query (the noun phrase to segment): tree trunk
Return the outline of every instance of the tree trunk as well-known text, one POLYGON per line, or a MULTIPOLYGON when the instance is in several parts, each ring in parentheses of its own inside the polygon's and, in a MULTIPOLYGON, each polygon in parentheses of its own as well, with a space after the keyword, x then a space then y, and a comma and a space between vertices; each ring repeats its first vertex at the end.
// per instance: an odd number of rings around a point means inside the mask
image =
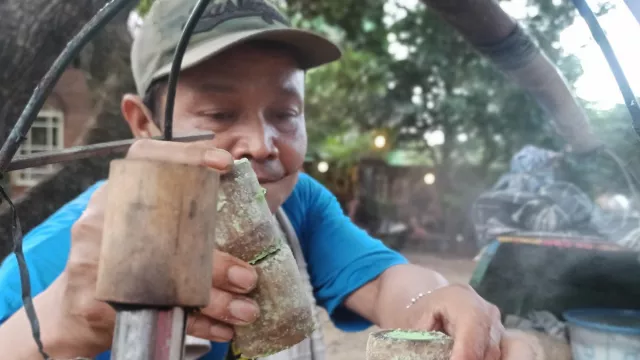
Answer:
POLYGON ((27 102, 35 87, 67 43, 91 17, 106 1, 89 1, 73 0, 5 0, 0 3, 0 63, 5 71, 0 72, 0 141, 4 142, 10 130, 27 102))
MULTIPOLYGON (((2 135, 4 140, 17 119, 37 83, 67 43, 77 32, 106 1, 102 0, 87 1, 71 0, 10 0, 0 3, 0 16, 3 20, 0 24, 0 62, 5 69, 12 69, 0 73, 1 84, 8 84, 0 87, 0 118, 3 129, 2 135)), ((121 117, 119 105, 122 93, 136 91, 129 64, 129 55, 131 39, 126 26, 128 11, 124 10, 82 51, 79 61, 87 76, 94 100, 94 118, 87 119, 86 128, 81 143, 88 144, 127 138, 132 136, 121 117)), ((31 189, 15 203, 24 233, 39 224, 59 208, 98 180, 106 177, 110 158, 92 158, 68 163, 58 172, 31 189)), ((0 215, 0 260, 11 251, 11 215, 5 208, 0 215)))

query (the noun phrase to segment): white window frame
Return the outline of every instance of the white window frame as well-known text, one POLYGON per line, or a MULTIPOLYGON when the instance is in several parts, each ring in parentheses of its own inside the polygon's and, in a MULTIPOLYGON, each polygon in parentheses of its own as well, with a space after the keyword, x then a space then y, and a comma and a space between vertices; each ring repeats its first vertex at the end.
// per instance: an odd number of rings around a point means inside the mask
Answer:
MULTIPOLYGON (((29 155, 35 152, 46 152, 60 150, 64 148, 64 112, 52 109, 43 109, 38 114, 37 118, 31 128, 44 128, 48 131, 46 136, 47 144, 32 144, 31 130, 28 132, 25 140, 21 145, 16 155, 19 156, 29 155), (53 132, 53 128, 57 128, 57 135, 54 139, 53 132), (57 122, 52 121, 57 118, 57 122)), ((12 182, 14 186, 18 186, 31 187, 36 185, 44 178, 56 172, 60 168, 56 165, 46 165, 44 166, 25 169, 12 172, 12 182)))

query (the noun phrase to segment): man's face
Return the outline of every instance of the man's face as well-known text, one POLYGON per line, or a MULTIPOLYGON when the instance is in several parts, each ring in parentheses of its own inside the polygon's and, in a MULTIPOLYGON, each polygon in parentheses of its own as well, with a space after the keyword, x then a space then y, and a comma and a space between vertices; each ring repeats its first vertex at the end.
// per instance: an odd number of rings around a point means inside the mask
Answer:
MULTIPOLYGON (((240 45, 182 73, 178 84, 174 117, 174 133, 184 133, 197 130, 213 131, 216 135, 213 141, 215 146, 228 151, 237 159, 245 157, 250 160, 261 184, 267 191, 266 196, 272 212, 283 203, 293 190, 306 153, 307 141, 304 114, 304 72, 299 69, 294 58, 283 50, 244 45, 240 45)), ((157 99, 158 109, 146 109, 138 96, 126 95, 121 108, 136 137, 155 136, 162 134, 151 118, 162 119, 164 110, 166 87, 162 86, 157 99)))

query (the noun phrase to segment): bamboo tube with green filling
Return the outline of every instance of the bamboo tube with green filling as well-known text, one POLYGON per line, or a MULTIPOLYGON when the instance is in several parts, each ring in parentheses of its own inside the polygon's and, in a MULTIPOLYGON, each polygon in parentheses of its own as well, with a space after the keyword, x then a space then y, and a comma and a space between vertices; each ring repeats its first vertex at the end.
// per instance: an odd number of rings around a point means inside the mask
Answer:
POLYGON ((316 326, 312 311, 312 296, 303 282, 294 257, 275 218, 269 209, 265 196, 265 191, 260 185, 249 161, 244 159, 235 162, 234 169, 221 177, 218 205, 218 215, 216 233, 216 248, 253 265, 258 274, 257 287, 249 296, 259 304, 260 316, 253 324, 234 326, 236 348, 247 358, 265 357, 282 351, 299 343, 312 334, 316 326))
POLYGON ((453 339, 450 337, 440 332, 435 332, 412 330, 383 330, 374 332, 369 335, 366 351, 366 360, 449 360, 453 346, 453 339))

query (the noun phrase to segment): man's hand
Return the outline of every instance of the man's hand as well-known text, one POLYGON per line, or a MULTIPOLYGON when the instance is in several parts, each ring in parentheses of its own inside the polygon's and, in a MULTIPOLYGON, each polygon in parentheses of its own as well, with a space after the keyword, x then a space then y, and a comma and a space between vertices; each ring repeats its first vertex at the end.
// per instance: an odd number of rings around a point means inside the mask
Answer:
POLYGON ((252 266, 226 253, 216 250, 214 254, 213 285, 211 291, 211 303, 198 314, 191 317, 187 324, 187 330, 190 335, 204 339, 220 342, 226 342, 231 340, 234 334, 231 326, 249 324, 255 321, 259 314, 259 308, 255 301, 244 295, 253 290, 257 283, 257 273, 252 266))
MULTIPOLYGON (((62 308, 63 317, 69 325, 69 332, 75 332, 78 339, 83 339, 93 347, 106 349, 111 343, 115 312, 106 304, 93 300, 94 295, 107 194, 104 187, 97 190, 94 194, 81 218, 72 227, 72 245, 66 269, 61 277, 64 281, 63 302, 68 305, 62 308)), ((190 335, 214 341, 229 341, 234 334, 229 324, 246 324, 254 321, 258 315, 257 305, 251 300, 243 295, 252 290, 257 282, 257 274, 249 264, 220 251, 214 251, 213 268, 214 274, 211 292, 211 304, 196 315, 192 315, 188 321, 187 328, 190 335)), ((127 156, 131 159, 154 160, 210 167, 221 172, 227 172, 233 165, 233 159, 228 152, 215 148, 206 142, 180 143, 149 140, 138 140, 131 148, 127 156)))
POLYGON ((451 360, 538 360, 530 345, 530 338, 505 333, 499 310, 493 305, 484 300, 469 285, 450 285, 439 273, 416 265, 408 264, 390 267, 379 277, 359 289, 346 299, 345 306, 383 328, 400 328, 443 332, 454 338, 454 347, 451 360))
MULTIPOLYGON (((413 327, 420 329, 438 330, 448 334, 454 338, 454 347, 451 360, 554 360, 544 358, 544 352, 536 336, 517 330, 505 330, 501 323, 500 312, 495 306, 485 301, 468 285, 452 285, 440 289, 426 295, 427 299, 419 299, 414 306, 421 308, 418 304, 421 300, 425 300, 422 311, 416 309, 418 317, 413 327)), ((567 360, 565 357, 556 360, 567 360)))
POLYGON ((501 346, 502 356, 502 360, 517 360, 521 359, 530 360, 545 360, 544 355, 544 351, 541 347, 539 342, 535 336, 516 330, 507 330, 504 335, 501 346))
POLYGON ((499 310, 493 305, 485 301, 468 285, 450 285, 426 294, 407 309, 409 328, 441 331, 454 337, 454 347, 451 360, 501 360, 501 342, 504 332, 499 310))
MULTIPOLYGON (((71 231, 71 248, 66 268, 50 287, 33 300, 40 318, 45 349, 51 356, 60 358, 81 356, 92 357, 106 350, 111 346, 114 327, 115 312, 109 305, 95 300, 95 289, 102 237, 107 192, 104 186, 95 191, 84 213, 74 224, 71 231)), ((254 322, 258 315, 258 306, 245 295, 254 288, 257 281, 257 274, 250 265, 225 253, 215 251, 212 268, 214 275, 211 293, 211 304, 188 320, 188 334, 214 341, 228 341, 234 335, 230 325, 254 322)), ((224 173, 233 166, 233 158, 228 152, 215 148, 208 142, 181 143, 150 140, 138 140, 130 149, 127 158, 163 161, 209 167, 224 173)), ((4 337, 0 343, 0 353, 9 353, 15 346, 24 352, 13 358, 32 358, 36 356, 33 341, 22 347, 20 338, 30 339, 29 328, 26 317, 22 309, 0 327, 0 332, 4 337)))

